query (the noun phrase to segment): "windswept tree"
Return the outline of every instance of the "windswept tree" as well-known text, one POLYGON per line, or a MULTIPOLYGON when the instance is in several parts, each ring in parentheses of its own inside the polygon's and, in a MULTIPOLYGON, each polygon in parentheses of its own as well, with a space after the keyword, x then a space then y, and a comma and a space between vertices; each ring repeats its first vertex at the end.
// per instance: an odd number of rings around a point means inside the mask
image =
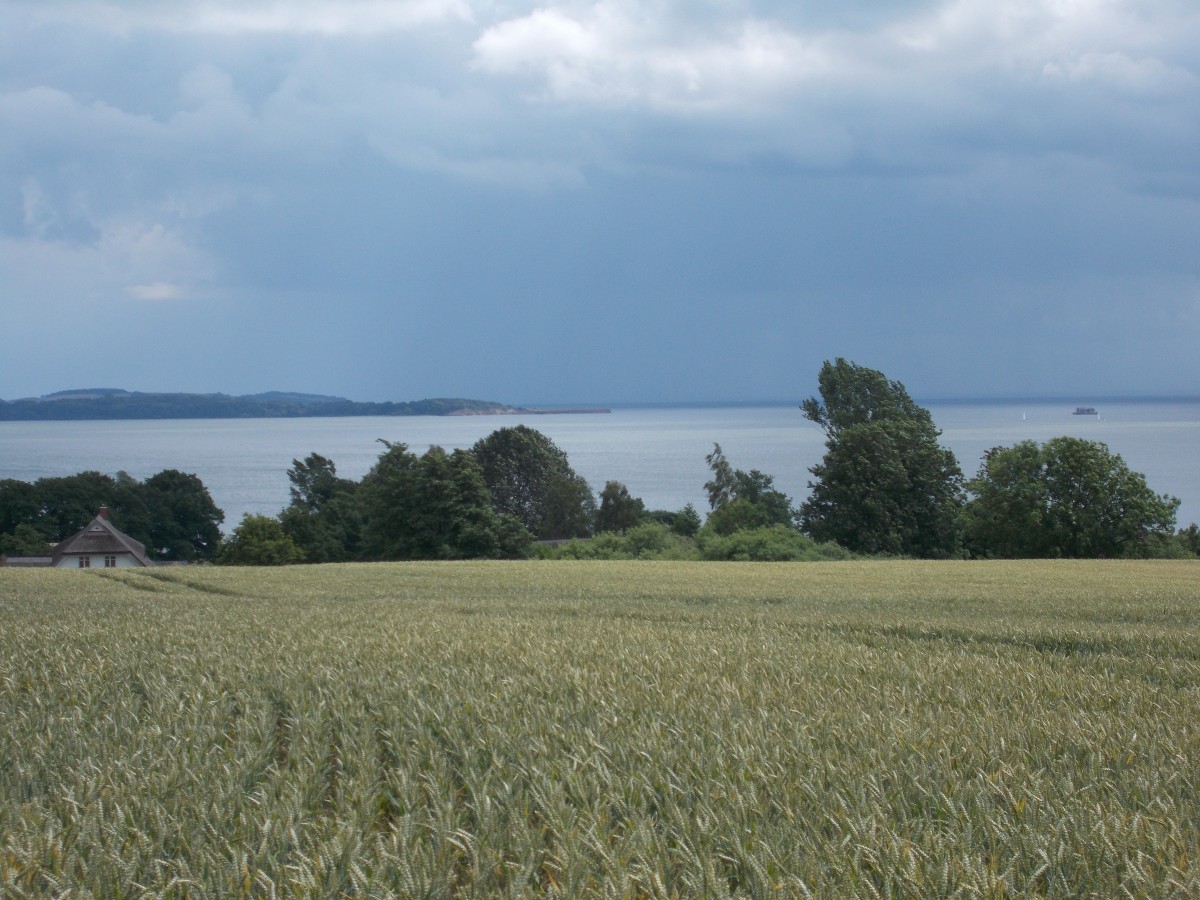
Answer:
POLYGON ((714 476, 705 485, 711 510, 707 525, 718 534, 727 535, 739 530, 777 525, 791 525, 794 514, 789 497, 774 487, 774 478, 756 469, 748 471, 733 468, 719 444, 714 444, 714 450, 705 458, 714 476))
POLYGON ((292 505, 314 512, 319 512, 340 494, 352 492, 357 484, 351 480, 338 477, 334 461, 317 453, 310 453, 303 461, 294 459, 287 473, 290 484, 289 491, 292 505))
POLYGON ((945 559, 959 552, 959 515, 962 499, 962 473, 952 452, 938 445, 939 434, 928 411, 914 402, 900 382, 888 380, 883 373, 839 359, 824 363, 819 375, 819 398, 808 398, 801 406, 807 419, 819 425, 826 434, 826 452, 821 463, 811 467, 810 496, 799 508, 800 527, 819 542, 833 541, 855 552, 945 559))
POLYGON ((334 461, 313 452, 303 460, 294 460, 287 474, 290 482, 291 504, 279 515, 283 528, 304 554, 305 561, 314 563, 347 561, 359 558, 363 520, 363 512, 357 496, 358 483, 338 476, 334 461))
POLYGON ((1153 493, 1142 474, 1130 470, 1120 455, 1111 453, 1105 444, 1073 437, 1057 437, 1040 446, 1031 440, 987 451, 977 476, 966 485, 971 497, 964 510, 964 544, 974 556, 1018 558, 1072 557, 1080 558, 1150 556, 1164 552, 1173 539, 1178 498, 1153 493))
POLYGON ((566 453, 545 435, 524 425, 499 429, 476 443, 470 451, 478 462, 485 483, 491 494, 493 508, 498 514, 512 516, 537 538, 573 537, 577 535, 559 533, 588 515, 595 502, 587 483, 570 467, 566 453))

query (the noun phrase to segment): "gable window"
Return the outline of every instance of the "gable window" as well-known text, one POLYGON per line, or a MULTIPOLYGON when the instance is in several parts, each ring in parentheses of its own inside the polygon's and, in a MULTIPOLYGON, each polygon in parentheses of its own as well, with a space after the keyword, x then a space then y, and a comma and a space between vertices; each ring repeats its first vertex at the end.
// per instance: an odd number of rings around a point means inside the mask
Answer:
POLYGON ((116 567, 117 563, 117 559, 115 555, 106 555, 104 558, 104 568, 111 568, 116 567))
POLYGON ((90 568, 90 556, 83 555, 78 558, 78 564, 79 568, 90 568))

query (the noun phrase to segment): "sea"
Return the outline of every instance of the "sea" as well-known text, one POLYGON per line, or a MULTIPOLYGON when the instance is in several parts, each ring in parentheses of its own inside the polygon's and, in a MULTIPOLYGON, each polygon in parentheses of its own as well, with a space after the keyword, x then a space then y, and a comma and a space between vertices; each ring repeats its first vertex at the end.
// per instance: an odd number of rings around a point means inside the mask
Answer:
MULTIPOLYGON (((287 471, 293 461, 315 452, 333 460, 340 476, 358 480, 368 471, 385 447, 379 441, 400 442, 419 454, 435 444, 447 449, 466 448, 498 428, 522 423, 543 432, 568 454, 571 465, 598 493, 609 480, 622 482, 651 509, 678 510, 690 502, 703 515, 707 508, 703 485, 711 476, 704 457, 719 443, 734 468, 763 471, 798 504, 809 492, 810 469, 824 454, 824 434, 793 404, 698 405, 617 407, 606 413, 441 417, 382 417, 44 422, 0 422, 0 477, 28 481, 91 470, 114 474, 122 470, 141 480, 169 467, 199 476, 225 515, 224 530, 228 533, 247 513, 275 515, 290 502, 287 471)), ((1075 415, 1074 401, 923 401, 968 479, 976 473, 985 450, 1029 439, 1041 442, 1062 434, 1104 442, 1134 470, 1143 473, 1153 491, 1181 498, 1178 525, 1200 522, 1200 398, 1090 401, 1097 414, 1075 415)))

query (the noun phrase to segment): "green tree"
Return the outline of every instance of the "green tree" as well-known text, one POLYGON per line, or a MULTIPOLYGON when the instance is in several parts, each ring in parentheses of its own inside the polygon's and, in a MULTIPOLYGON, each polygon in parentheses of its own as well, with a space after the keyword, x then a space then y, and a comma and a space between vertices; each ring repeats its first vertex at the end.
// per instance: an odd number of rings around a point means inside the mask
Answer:
POLYGON ((148 555, 155 556, 154 543, 153 517, 149 504, 150 499, 143 483, 124 471, 118 471, 113 490, 107 502, 111 520, 115 526, 146 546, 148 555))
POLYGON ((766 510, 761 506, 747 500, 735 499, 711 511, 704 526, 719 535, 729 535, 739 530, 761 528, 770 525, 766 510))
POLYGON ((675 517, 669 526, 673 532, 684 537, 694 537, 703 525, 698 512, 692 504, 688 503, 675 517))
POLYGON ((205 560, 215 557, 220 541, 219 523, 224 519, 199 477, 174 470, 165 470, 142 482, 122 471, 115 477, 90 470, 73 475, 41 478, 32 485, 11 481, 0 482, 0 521, 10 533, 19 524, 31 525, 48 542, 59 542, 84 528, 104 506, 114 526, 147 546, 147 554, 156 559, 205 560))
POLYGON ((590 536, 597 511, 596 501, 589 485, 580 475, 556 475, 548 481, 543 503, 542 534, 546 539, 562 539, 590 536))
POLYGON ((774 487, 773 477, 755 469, 748 472, 733 467, 724 454, 719 444, 714 444, 714 451, 706 456, 706 461, 713 473, 712 479, 705 484, 711 510, 707 524, 719 534, 727 535, 744 528, 756 528, 774 525, 789 525, 794 518, 790 499, 774 487))
POLYGON ((282 526, 304 553, 305 560, 314 563, 345 561, 359 558, 364 515, 357 496, 358 483, 337 476, 334 461, 313 452, 303 460, 294 460, 287 474, 290 482, 291 504, 279 515, 282 526))
POLYGON ((628 489, 623 483, 616 481, 608 481, 600 495, 600 503, 596 515, 596 529, 597 533, 612 532, 623 532, 640 524, 645 510, 643 500, 631 495, 628 489))
POLYGON ((736 479, 733 467, 724 454, 719 444, 715 442, 713 451, 705 457, 706 462, 712 471, 714 476, 704 486, 709 502, 710 510, 715 510, 735 500, 735 491, 736 479))
POLYGON ((38 492, 33 484, 14 479, 1 479, 0 484, 0 534, 13 534, 20 525, 32 526, 40 519, 41 505, 38 492))
POLYGON ((58 542, 81 530, 94 518, 101 506, 111 507, 116 513, 113 518, 118 527, 122 527, 119 511, 115 509, 114 499, 117 489, 116 481, 109 475, 90 470, 73 475, 41 478, 34 485, 39 501, 39 515, 34 527, 50 542, 58 542))
POLYGON ((973 555, 1008 558, 1035 558, 1056 557, 1101 558, 1160 555, 1173 540, 1178 499, 1153 493, 1142 474, 1130 470, 1119 454, 1113 454, 1104 443, 1072 437, 1057 437, 1040 446, 1031 440, 1008 447, 996 447, 987 452, 976 477, 966 485, 971 496, 963 512, 964 544, 973 555))
POLYGON ((1200 556, 1200 527, 1196 523, 1192 523, 1186 528, 1180 529, 1176 535, 1176 540, 1177 544, 1183 556, 1200 556))
POLYGON ((801 405, 807 418, 822 427, 826 435, 826 452, 821 463, 812 467, 811 495, 799 508, 800 527, 818 542, 833 541, 855 552, 945 558, 959 553, 959 515, 962 499, 962 474, 952 452, 938 445, 939 434, 927 410, 912 401, 902 383, 888 380, 882 373, 839 359, 824 364, 819 375, 819 398, 810 398, 801 405))
POLYGON ((539 538, 560 537, 554 531, 559 530, 564 522, 576 522, 585 511, 592 490, 577 490, 582 480, 569 465, 567 455, 545 435, 524 425, 499 429, 476 443, 470 450, 479 464, 486 485, 491 494, 493 508, 498 514, 511 516, 520 522, 530 533, 539 538), (576 509, 549 508, 550 502, 563 503, 575 498, 579 505, 576 509))
POLYGON ((474 454, 459 449, 448 455, 441 447, 432 447, 419 458, 402 443, 384 442, 387 448, 360 485, 366 516, 363 538, 367 556, 374 559, 440 559, 514 557, 526 554, 529 535, 513 517, 500 516, 492 508, 492 501, 474 454))
POLYGON ((311 453, 303 461, 294 459, 287 473, 290 484, 291 505, 313 512, 319 512, 330 504, 339 495, 353 492, 356 486, 355 482, 337 476, 336 467, 333 461, 317 453, 311 453))
POLYGON ((220 547, 220 524, 224 519, 224 513, 216 506, 203 482, 195 475, 168 468, 148 478, 143 484, 145 502, 151 518, 148 539, 143 542, 161 559, 194 561, 215 559, 220 547))
POLYGON ((269 516, 247 514, 222 546, 218 558, 220 565, 249 566, 273 566, 293 564, 303 560, 303 553, 286 532, 278 520, 269 516))
POLYGON ((649 510, 642 515, 642 522, 655 522, 661 524, 677 535, 684 537, 694 537, 703 524, 701 518, 693 505, 690 503, 680 510, 669 510, 661 509, 649 510))
POLYGON ((51 547, 40 533, 31 524, 21 523, 14 529, 12 533, 0 534, 0 555, 11 556, 51 556, 51 547))

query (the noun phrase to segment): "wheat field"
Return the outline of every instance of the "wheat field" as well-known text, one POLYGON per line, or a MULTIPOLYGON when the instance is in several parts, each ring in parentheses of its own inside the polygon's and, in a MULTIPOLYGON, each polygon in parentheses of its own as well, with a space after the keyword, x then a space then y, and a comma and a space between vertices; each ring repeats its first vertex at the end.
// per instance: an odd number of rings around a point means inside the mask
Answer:
POLYGON ((1200 562, 802 563, 495 562, 394 564, 247 569, 189 568, 79 572, 0 569, 0 897, 821 897, 1200 896, 1200 562))

